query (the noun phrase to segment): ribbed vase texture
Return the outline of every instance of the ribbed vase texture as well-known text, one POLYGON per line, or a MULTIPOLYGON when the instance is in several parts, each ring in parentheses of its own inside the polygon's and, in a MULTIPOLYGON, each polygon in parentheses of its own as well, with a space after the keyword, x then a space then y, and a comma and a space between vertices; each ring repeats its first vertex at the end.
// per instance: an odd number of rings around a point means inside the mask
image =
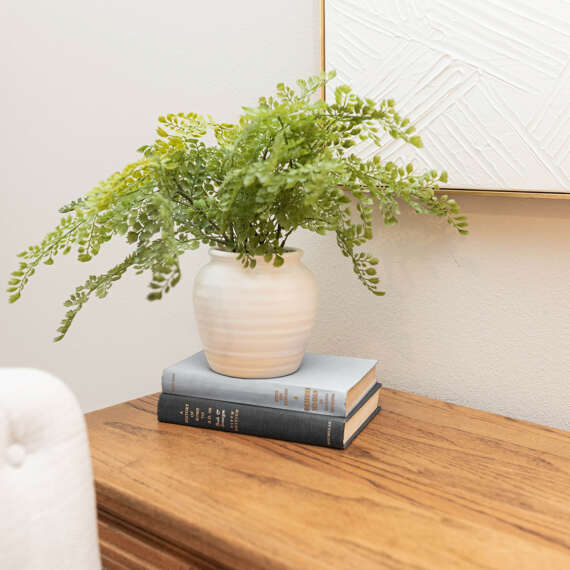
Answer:
POLYGON ((285 262, 280 268, 264 261, 262 256, 256 257, 255 269, 245 268, 234 253, 211 249, 210 253, 211 261, 202 268, 195 279, 193 300, 200 334, 207 359, 212 369, 219 373, 240 378, 267 378, 289 374, 297 370, 302 360, 316 316, 317 300, 316 280, 308 268, 301 263, 302 250, 294 249, 283 254, 285 262))

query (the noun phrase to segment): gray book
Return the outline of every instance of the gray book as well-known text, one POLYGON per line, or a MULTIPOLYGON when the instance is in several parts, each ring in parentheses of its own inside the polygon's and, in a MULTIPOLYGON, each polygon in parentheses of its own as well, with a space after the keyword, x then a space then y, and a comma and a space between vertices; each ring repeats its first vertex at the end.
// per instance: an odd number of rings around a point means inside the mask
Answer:
POLYGON ((255 379, 241 379, 218 374, 209 367, 205 354, 201 351, 186 359, 165 369, 162 376, 162 389, 164 393, 204 398, 318 414, 346 417, 376 383, 376 360, 323 354, 306 353, 299 369, 292 374, 277 378, 255 379))

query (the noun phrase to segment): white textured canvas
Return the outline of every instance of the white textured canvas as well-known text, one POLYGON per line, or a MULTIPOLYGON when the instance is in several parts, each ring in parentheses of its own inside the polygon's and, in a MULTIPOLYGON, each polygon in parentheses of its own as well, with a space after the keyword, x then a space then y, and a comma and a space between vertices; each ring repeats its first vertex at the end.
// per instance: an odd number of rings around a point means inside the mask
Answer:
MULTIPOLYGON (((570 2, 565 0, 393 0, 325 0, 326 68, 338 74, 333 84, 348 83, 358 94, 378 100, 389 97, 396 100, 398 110, 413 121, 426 146, 419 151, 399 142, 389 142, 381 153, 384 159, 411 161, 418 167, 444 169, 449 173, 449 188, 514 190, 570 193, 570 2)), ((358 151, 365 157, 378 151, 372 145, 362 144, 358 151)))

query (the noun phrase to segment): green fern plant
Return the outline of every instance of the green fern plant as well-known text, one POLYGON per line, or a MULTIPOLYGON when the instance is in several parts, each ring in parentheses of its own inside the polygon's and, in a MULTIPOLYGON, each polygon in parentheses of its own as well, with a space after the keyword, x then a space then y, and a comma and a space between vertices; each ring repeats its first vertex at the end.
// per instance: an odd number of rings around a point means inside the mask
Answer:
POLYGON ((369 140, 380 147, 387 136, 419 147, 423 144, 408 121, 396 112, 393 100, 377 102, 356 96, 347 85, 336 87, 331 104, 316 97, 319 89, 334 77, 334 73, 298 81, 298 90, 279 83, 275 96, 260 98, 257 107, 245 108, 237 124, 216 123, 212 118, 190 113, 169 114, 159 118, 158 137, 153 144, 140 147, 140 159, 103 181, 85 195, 60 209, 63 216, 58 226, 39 243, 20 253, 20 267, 10 275, 8 290, 10 303, 16 301, 40 264, 52 265, 56 256, 76 250, 78 261, 89 262, 114 236, 124 236, 133 249, 125 259, 101 275, 91 275, 84 284, 77 287, 64 304, 68 309, 58 329, 57 341, 64 337, 78 312, 93 295, 103 299, 113 284, 131 268, 138 274, 151 272, 149 300, 158 300, 180 281, 179 257, 202 244, 238 253, 245 267, 255 268, 257 255, 277 266, 283 265, 283 253, 290 235, 300 227, 321 235, 333 231, 341 252, 351 261, 354 272, 363 285, 376 295, 383 295, 375 269, 378 259, 358 249, 373 236, 372 217, 374 207, 379 208, 386 224, 396 223, 401 200, 420 213, 444 217, 459 233, 466 233, 466 222, 453 199, 436 194, 439 182, 446 182, 447 174, 434 171, 415 173, 412 165, 400 166, 376 156, 366 161, 349 150, 359 142, 369 140), (215 142, 209 145, 205 140, 207 133, 213 134, 215 142))

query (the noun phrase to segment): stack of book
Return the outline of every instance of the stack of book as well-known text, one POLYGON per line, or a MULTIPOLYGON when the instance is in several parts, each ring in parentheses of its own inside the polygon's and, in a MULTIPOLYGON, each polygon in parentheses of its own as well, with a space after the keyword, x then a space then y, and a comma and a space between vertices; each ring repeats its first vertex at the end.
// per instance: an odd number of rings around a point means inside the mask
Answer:
POLYGON ((307 353, 299 369, 294 373, 284 377, 261 379, 241 379, 218 374, 210 369, 204 353, 200 352, 164 370, 162 378, 162 393, 159 398, 158 411, 159 421, 299 442, 335 448, 346 448, 379 411, 379 390, 381 385, 376 381, 376 360, 349 357, 307 353))

